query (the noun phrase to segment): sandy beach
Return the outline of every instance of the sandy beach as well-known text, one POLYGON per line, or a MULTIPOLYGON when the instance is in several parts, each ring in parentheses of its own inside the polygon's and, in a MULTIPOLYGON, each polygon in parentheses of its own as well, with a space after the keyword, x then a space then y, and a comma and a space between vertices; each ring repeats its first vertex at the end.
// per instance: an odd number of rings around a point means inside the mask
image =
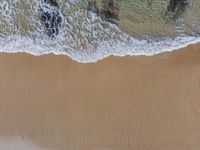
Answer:
POLYGON ((46 55, 42 56, 34 56, 22 53, 12 54, 0 53, 0 150, 74 150, 195 150, 200 149, 200 59, 200 44, 176 51, 162 54, 151 57, 110 57, 96 63, 87 64, 83 64, 76 62, 65 56, 46 55))

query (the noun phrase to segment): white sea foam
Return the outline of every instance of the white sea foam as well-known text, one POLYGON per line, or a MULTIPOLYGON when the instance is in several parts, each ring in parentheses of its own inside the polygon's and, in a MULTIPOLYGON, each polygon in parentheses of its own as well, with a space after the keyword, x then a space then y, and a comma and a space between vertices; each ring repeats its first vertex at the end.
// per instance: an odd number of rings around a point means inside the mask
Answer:
POLYGON ((61 46, 57 45, 49 47, 47 40, 42 41, 38 42, 34 41, 30 38, 17 35, 13 36, 11 36, 4 38, 0 38, 0 52, 13 53, 19 52, 23 52, 28 53, 34 55, 41 55, 48 54, 52 53, 56 55, 66 55, 73 59, 73 60, 84 63, 93 62, 95 62, 102 59, 112 55, 117 56, 138 56, 142 55, 147 56, 151 56, 157 54, 163 53, 164 52, 168 52, 181 48, 185 47, 190 44, 194 44, 200 42, 200 37, 190 36, 182 36, 174 38, 164 38, 157 41, 142 40, 131 38, 127 41, 126 42, 106 41, 101 41, 101 43, 99 43, 99 47, 97 49, 77 50, 72 49, 66 50, 61 46))

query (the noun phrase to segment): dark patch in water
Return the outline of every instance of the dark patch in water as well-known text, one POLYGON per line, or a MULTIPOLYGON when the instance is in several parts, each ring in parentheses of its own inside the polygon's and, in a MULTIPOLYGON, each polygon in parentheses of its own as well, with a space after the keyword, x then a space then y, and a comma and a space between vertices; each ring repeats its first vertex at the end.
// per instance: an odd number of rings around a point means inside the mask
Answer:
POLYGON ((50 5, 55 7, 59 7, 59 6, 56 0, 44 0, 44 2, 50 4, 50 5))
POLYGON ((57 0, 44 0, 44 2, 48 4, 52 7, 53 7, 53 10, 49 9, 49 11, 46 11, 42 9, 40 18, 43 25, 44 25, 47 35, 51 37, 56 37, 54 36, 58 35, 59 31, 59 27, 62 21, 62 19, 60 15, 59 8, 59 6, 57 2, 55 1, 57 0))
POLYGON ((101 12, 101 13, 105 18, 109 20, 111 19, 118 20, 119 18, 119 13, 118 15, 119 9, 119 7, 116 1, 112 0, 106 0, 104 6, 104 7, 101 12))
POLYGON ((171 14, 172 18, 171 16, 172 19, 177 19, 178 17, 179 16, 183 14, 184 13, 186 8, 188 4, 188 0, 170 0, 169 4, 167 8, 167 12, 165 13, 170 14, 171 14))
POLYGON ((119 5, 117 0, 93 0, 95 1, 90 1, 88 6, 88 10, 92 10, 94 11, 101 16, 101 18, 112 23, 118 24, 117 23, 117 22, 119 19, 119 5))

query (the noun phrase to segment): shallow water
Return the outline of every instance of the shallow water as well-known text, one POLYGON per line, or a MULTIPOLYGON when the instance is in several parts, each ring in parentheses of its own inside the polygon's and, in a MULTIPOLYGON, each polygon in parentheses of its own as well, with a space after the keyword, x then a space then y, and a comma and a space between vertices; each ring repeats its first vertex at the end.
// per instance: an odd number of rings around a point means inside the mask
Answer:
POLYGON ((3 150, 47 150, 46 148, 42 148, 38 147, 31 142, 32 141, 24 138, 25 137, 21 138, 17 137, 6 138, 0 137, 0 149, 3 150))
POLYGON ((1 0, 0 11, 0 52, 25 52, 37 55, 49 53, 62 54, 67 55, 80 62, 94 62, 110 55, 116 55, 120 56, 129 55, 152 55, 166 51, 170 51, 199 41, 200 39, 199 33, 200 33, 200 0, 188 0, 188 4, 185 9, 181 14, 177 15, 173 12, 168 12, 167 9, 170 0, 117 0, 119 11, 118 13, 119 17, 114 23, 104 18, 93 9, 88 9, 89 2, 94 0, 57 0, 59 7, 55 7, 41 0, 1 0), (56 25, 57 34, 52 36, 55 31, 51 31, 47 30, 46 26, 51 26, 51 22, 46 25, 41 20, 42 12, 48 12, 49 14, 58 13, 62 20, 60 24, 56 25))

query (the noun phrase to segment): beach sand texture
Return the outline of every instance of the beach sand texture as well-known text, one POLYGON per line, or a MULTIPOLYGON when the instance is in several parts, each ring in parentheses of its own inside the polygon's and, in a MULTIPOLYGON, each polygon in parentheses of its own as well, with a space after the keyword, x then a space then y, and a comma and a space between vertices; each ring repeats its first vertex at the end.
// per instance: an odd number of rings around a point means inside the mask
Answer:
POLYGON ((181 50, 150 57, 110 57, 96 63, 86 64, 78 63, 65 56, 46 55, 37 57, 26 54, 10 54, 0 53, 0 146, 1 150, 22 150, 14 141, 19 141, 18 143, 25 143, 24 149, 28 149, 26 143, 31 142, 29 149, 38 150, 128 150, 195 150, 200 149, 200 61, 200 45, 194 45, 181 50), (6 149, 5 141, 9 142, 6 149), (30 149, 34 144, 37 148, 30 149))

